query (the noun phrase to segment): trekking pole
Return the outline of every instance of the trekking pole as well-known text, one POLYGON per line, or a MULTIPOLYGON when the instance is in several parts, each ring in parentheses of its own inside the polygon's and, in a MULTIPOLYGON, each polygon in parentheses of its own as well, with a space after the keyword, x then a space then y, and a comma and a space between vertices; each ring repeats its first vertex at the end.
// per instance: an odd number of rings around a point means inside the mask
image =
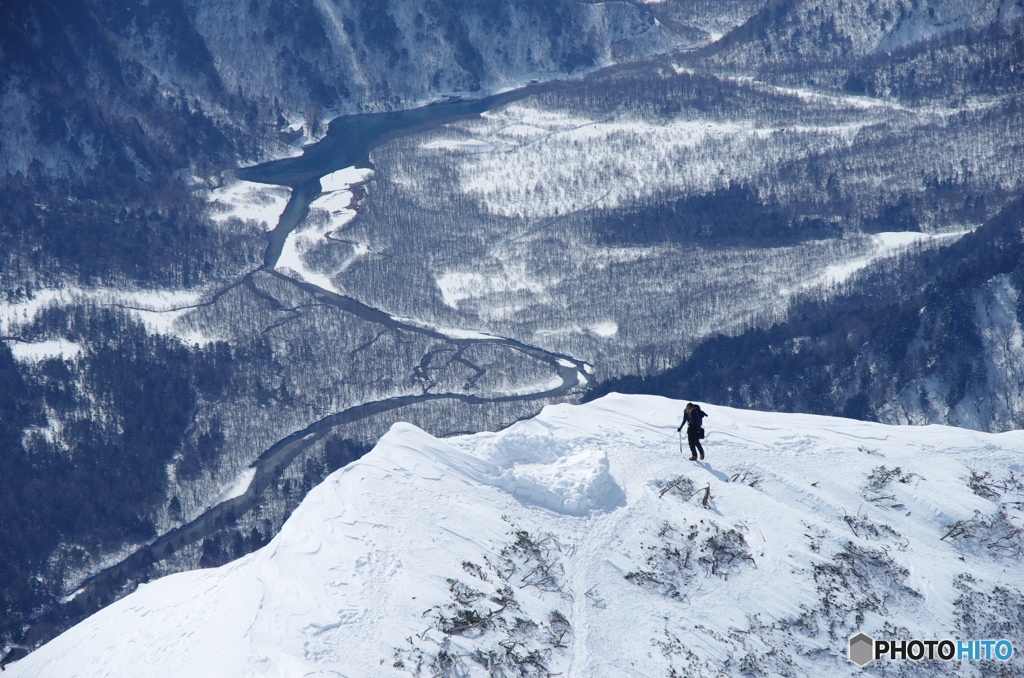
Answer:
POLYGON ((683 447, 681 431, 681 428, 677 431, 679 435, 679 442, 680 454, 684 454, 683 447))

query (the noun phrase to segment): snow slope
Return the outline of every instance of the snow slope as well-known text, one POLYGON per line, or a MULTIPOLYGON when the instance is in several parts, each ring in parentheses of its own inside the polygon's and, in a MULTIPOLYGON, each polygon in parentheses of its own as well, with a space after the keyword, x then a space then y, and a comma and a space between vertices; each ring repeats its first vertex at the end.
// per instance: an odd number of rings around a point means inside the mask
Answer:
MULTIPOLYGON (((737 410, 707 405, 707 464, 694 464, 681 454, 676 431, 683 403, 656 397, 611 395, 583 406, 556 405, 503 431, 439 440, 408 424, 396 424, 368 455, 333 474, 310 493, 269 546, 221 568, 181 573, 147 584, 8 668, 11 676, 268 676, 547 675, 577 676, 756 675, 843 676, 862 673, 845 655, 848 637, 861 630, 876 638, 1009 638, 1021 651, 1024 608, 1021 571, 1024 432, 988 434, 940 426, 898 427, 834 418, 737 410)), ((906 661, 906 675, 992 675, 992 665, 906 661)), ((997 668, 1022 676, 1019 656, 997 668)))

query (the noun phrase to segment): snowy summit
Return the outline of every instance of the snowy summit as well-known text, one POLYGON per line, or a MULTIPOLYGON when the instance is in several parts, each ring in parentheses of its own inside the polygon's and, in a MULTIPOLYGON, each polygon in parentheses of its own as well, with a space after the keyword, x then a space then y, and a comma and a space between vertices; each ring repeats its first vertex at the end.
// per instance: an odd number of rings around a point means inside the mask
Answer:
MULTIPOLYGON (((8 668, 11 676, 350 676, 737 676, 742 675, 853 676, 863 671, 847 658, 848 638, 861 631, 875 638, 1006 638, 1024 652, 1022 576, 1024 492, 1024 432, 989 434, 939 426, 899 427, 826 417, 738 410, 706 404, 707 462, 694 464, 680 449, 677 427, 685 404, 657 397, 612 395, 588 404, 548 406, 539 416, 501 431, 440 440, 408 424, 396 424, 371 453, 335 473, 308 495, 270 545, 223 567, 173 575, 143 586, 8 668)), ((903 675, 1021 675, 1020 655, 1003 662, 876 660, 903 675)))

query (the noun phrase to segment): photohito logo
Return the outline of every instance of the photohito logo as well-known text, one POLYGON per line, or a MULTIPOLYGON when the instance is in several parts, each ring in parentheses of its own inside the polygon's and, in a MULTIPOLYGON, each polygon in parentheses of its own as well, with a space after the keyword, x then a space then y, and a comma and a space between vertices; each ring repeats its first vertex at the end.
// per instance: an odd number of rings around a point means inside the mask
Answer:
POLYGON ((861 667, 873 660, 885 658, 890 660, 907 659, 915 661, 930 659, 968 661, 991 660, 1007 661, 1014 655, 1013 643, 1005 639, 967 640, 895 640, 891 639, 875 640, 863 632, 849 638, 849 660, 861 667))

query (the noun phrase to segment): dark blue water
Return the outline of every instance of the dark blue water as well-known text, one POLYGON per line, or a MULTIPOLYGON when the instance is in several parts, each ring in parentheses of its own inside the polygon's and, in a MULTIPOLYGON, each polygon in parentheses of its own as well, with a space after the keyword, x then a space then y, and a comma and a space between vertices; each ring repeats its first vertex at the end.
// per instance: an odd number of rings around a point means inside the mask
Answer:
POLYGON ((332 120, 323 140, 305 147, 301 156, 273 161, 234 171, 237 177, 246 181, 292 187, 292 196, 275 229, 269 233, 263 268, 271 271, 276 264, 288 236, 307 215, 310 203, 321 193, 320 178, 332 172, 349 167, 372 168, 369 151, 388 140, 422 132, 458 120, 477 116, 490 108, 537 93, 551 85, 532 85, 515 91, 478 99, 441 102, 410 110, 341 116, 332 120))
POLYGON ((369 157, 372 148, 388 140, 432 129, 456 120, 476 116, 497 105, 535 93, 540 86, 532 86, 511 92, 478 99, 441 102, 410 110, 341 116, 331 121, 326 136, 320 141, 304 148, 303 156, 278 160, 239 170, 235 173, 243 180, 291 187, 297 191, 314 187, 319 190, 319 178, 331 172, 348 167, 372 167, 369 157))

